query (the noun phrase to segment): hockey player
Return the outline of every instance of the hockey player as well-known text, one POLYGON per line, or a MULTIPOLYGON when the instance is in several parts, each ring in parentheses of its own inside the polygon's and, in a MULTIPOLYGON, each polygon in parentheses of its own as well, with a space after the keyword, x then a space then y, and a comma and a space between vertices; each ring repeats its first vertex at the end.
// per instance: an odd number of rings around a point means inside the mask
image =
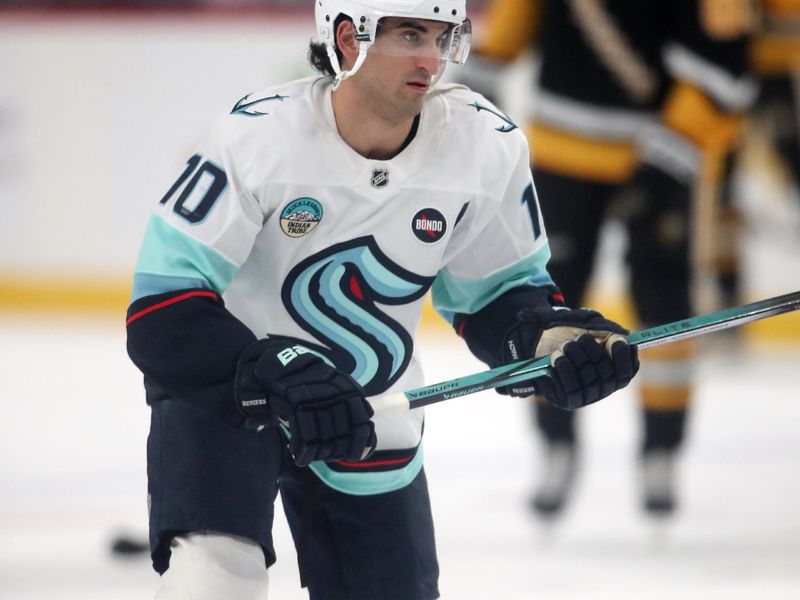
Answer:
MULTIPOLYGON (((702 172, 707 183, 717 177, 712 172, 737 135, 741 111, 750 103, 754 88, 744 75, 746 39, 752 21, 747 0, 670 0, 646 2, 635 0, 494 0, 487 9, 477 56, 463 72, 462 81, 487 95, 497 91, 497 74, 534 42, 541 62, 529 131, 535 180, 554 255, 549 268, 569 304, 581 305, 593 267, 601 224, 615 213, 627 225, 630 290, 639 319, 645 327, 686 317, 690 311, 690 212, 702 172)), ((673 460, 681 445, 690 398, 692 344, 688 341, 642 353, 641 400, 644 429, 641 451, 644 508, 661 516, 674 510, 673 460)), ((548 441, 545 473, 532 502, 535 510, 544 515, 557 514, 570 495, 577 467, 577 445, 573 414, 560 410, 541 397, 535 404, 536 422, 548 441)))
POLYGON ((758 117, 769 122, 768 128, 784 171, 796 197, 800 200, 800 0, 760 0, 760 27, 752 45, 751 62, 759 82, 760 91, 755 110, 758 117))
MULTIPOLYGON (((414 338, 426 292, 474 353, 492 365, 552 352, 553 375, 505 391, 527 396, 533 388, 567 410, 592 403, 627 385, 638 369, 636 350, 624 341, 625 329, 588 309, 567 309, 545 267, 550 254, 529 168, 528 145, 517 127, 484 98, 461 86, 435 87, 446 63, 465 60, 471 36, 463 0, 316 0, 317 42, 310 47, 310 61, 325 75, 289 83, 233 101, 159 203, 147 229, 136 268, 127 322, 129 356, 143 372, 152 421, 148 445, 148 483, 152 561, 162 575, 158 599, 265 598, 269 566, 276 560, 271 537, 274 501, 279 490, 297 549, 301 578, 312 599, 427 600, 438 597, 438 570, 421 443, 423 411, 388 416, 374 415, 368 399, 423 384, 414 338)), ((503 415, 495 408, 489 426, 502 439, 503 415)))
MULTIPOLYGON (((755 123, 755 129, 766 136, 775 153, 778 175, 787 191, 786 198, 800 203, 800 0, 760 0, 756 31, 750 46, 750 67, 758 82, 759 94, 747 118, 755 123)), ((726 162, 724 193, 719 217, 718 246, 716 259, 719 287, 724 305, 741 304, 741 276, 742 258, 740 254, 743 221, 744 217, 734 201, 734 179, 741 157, 734 153, 726 162)), ((739 149, 746 152, 749 135, 739 149)))

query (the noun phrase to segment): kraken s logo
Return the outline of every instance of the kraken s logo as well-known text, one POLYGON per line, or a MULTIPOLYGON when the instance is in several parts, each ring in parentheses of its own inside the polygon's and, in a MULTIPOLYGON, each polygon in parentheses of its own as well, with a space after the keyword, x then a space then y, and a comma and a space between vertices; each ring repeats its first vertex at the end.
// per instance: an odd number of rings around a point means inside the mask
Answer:
POLYGON ((417 275, 400 267, 384 255, 371 235, 335 245, 307 258, 292 269, 282 287, 282 301, 294 320, 305 330, 328 347, 319 349, 330 358, 339 369, 348 373, 371 395, 379 394, 389 388, 405 371, 412 355, 413 341, 410 333, 380 309, 378 305, 400 305, 410 303, 422 297, 430 287, 434 278, 417 275))
POLYGON ((504 133, 510 132, 517 128, 517 126, 507 114, 494 109, 491 107, 483 105, 476 101, 468 105, 474 108, 477 112, 486 111, 496 116, 502 120, 504 124, 494 128, 495 130, 504 133))
POLYGON ((230 113, 232 115, 241 115, 249 117, 256 117, 269 115, 270 113, 257 110, 253 107, 266 102, 280 102, 289 97, 277 94, 267 97, 260 98, 255 100, 249 100, 251 94, 248 94, 236 102, 230 113))

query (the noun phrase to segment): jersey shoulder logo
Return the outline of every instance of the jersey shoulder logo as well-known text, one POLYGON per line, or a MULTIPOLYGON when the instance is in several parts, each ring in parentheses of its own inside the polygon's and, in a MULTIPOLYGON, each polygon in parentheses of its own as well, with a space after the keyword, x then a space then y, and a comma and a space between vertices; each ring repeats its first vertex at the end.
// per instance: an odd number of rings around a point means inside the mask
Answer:
POLYGON ((240 115, 250 117, 258 117, 271 114, 267 112, 262 112, 253 108, 257 105, 267 102, 281 102, 290 96, 284 96, 277 94, 270 96, 249 101, 248 100, 252 94, 248 94, 236 102, 230 113, 232 115, 240 115))
POLYGON ((495 130, 503 133, 507 133, 517 129, 517 126, 508 115, 489 106, 485 106, 477 101, 467 105, 474 108, 477 112, 486 111, 500 118, 505 123, 495 128, 495 130))
POLYGON ((439 211, 433 208, 423 208, 413 216, 411 224, 412 231, 417 238, 421 241, 428 244, 436 242, 443 238, 447 230, 447 223, 443 214, 439 211))
POLYGON ((300 197, 288 203, 281 213, 280 218, 280 226, 284 233, 290 237, 296 238, 304 236, 311 232, 319 223, 323 216, 323 209, 320 202, 310 197, 300 197))

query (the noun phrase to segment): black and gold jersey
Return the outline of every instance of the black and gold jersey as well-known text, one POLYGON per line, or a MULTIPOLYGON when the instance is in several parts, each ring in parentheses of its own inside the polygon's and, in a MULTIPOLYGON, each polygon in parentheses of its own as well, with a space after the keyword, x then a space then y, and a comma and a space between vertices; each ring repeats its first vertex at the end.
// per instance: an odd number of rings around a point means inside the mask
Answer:
POLYGON ((761 0, 758 25, 751 49, 751 63, 755 72, 759 75, 764 76, 784 75, 793 72, 800 72, 800 0, 761 0))
POLYGON ((536 164, 558 172, 611 182, 627 180, 637 163, 636 139, 653 120, 666 124, 703 148, 733 143, 738 129, 738 114, 752 102, 755 89, 748 75, 748 44, 756 14, 749 0, 494 0, 487 8, 476 53, 483 60, 510 62, 531 45, 536 47, 540 66, 534 105, 531 110, 528 132, 536 164))

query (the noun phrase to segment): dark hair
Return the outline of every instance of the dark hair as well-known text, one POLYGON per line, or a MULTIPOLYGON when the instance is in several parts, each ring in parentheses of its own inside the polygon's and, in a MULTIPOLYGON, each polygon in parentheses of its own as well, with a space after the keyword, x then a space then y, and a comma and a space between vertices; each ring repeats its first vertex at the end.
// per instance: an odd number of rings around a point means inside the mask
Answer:
MULTIPOLYGON (((308 55, 308 59, 312 67, 324 75, 335 76, 336 74, 327 53, 327 50, 324 43, 311 41, 309 44, 308 55)), ((335 36, 340 24, 346 20, 352 22, 351 18, 343 14, 339 14, 334 22, 334 26, 333 31, 335 36)), ((341 65, 342 56, 341 52, 336 46, 336 55, 341 65)))

